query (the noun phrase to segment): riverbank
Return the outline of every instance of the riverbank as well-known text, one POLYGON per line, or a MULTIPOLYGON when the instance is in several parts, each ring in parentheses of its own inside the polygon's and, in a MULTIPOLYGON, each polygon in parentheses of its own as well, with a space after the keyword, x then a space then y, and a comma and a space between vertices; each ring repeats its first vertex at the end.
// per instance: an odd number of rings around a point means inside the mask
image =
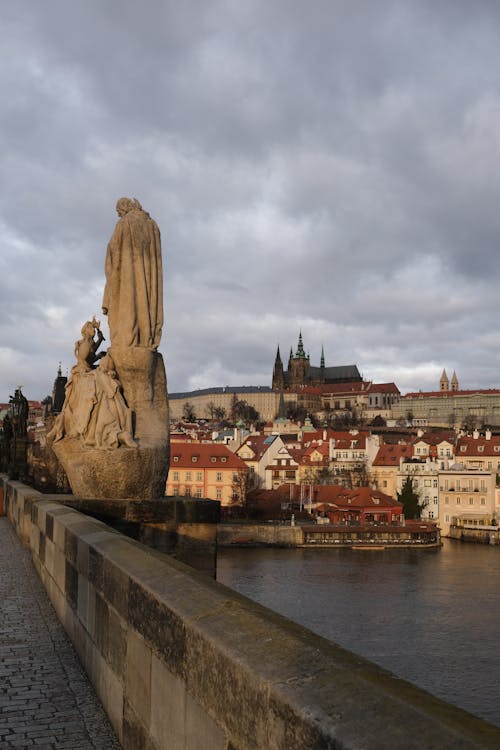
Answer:
POLYGON ((348 548, 379 549, 433 547, 441 546, 439 527, 434 524, 423 522, 408 522, 405 526, 381 525, 352 526, 328 524, 314 524, 288 525, 269 523, 264 524, 232 523, 219 524, 217 528, 217 543, 219 547, 267 547, 290 548, 348 548))

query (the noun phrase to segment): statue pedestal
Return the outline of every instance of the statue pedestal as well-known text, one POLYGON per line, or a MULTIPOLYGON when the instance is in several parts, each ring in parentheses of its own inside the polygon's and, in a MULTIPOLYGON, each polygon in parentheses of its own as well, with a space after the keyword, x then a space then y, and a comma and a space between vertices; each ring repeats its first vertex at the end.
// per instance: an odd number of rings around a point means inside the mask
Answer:
POLYGON ((74 497, 103 500, 117 498, 144 500, 165 496, 166 480, 168 469, 168 452, 166 446, 129 448, 123 446, 111 451, 87 448, 78 439, 65 438, 51 446, 66 472, 74 497))

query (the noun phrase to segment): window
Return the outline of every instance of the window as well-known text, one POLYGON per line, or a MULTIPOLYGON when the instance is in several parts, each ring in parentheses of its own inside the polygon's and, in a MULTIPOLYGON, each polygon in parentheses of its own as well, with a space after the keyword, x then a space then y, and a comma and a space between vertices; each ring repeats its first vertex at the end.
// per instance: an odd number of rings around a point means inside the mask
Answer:
POLYGON ((471 497, 469 499, 469 504, 472 505, 474 504, 474 499, 475 498, 471 497))
POLYGON ((222 481, 222 472, 217 472, 216 477, 216 481, 222 481))
POLYGON ((433 481, 433 487, 436 488, 438 487, 438 481, 439 480, 435 479, 433 481))
POLYGON ((222 488, 216 488, 216 498, 217 500, 221 500, 222 498, 222 488))
POLYGON ((227 461, 227 457, 226 456, 222 456, 221 458, 221 462, 225 462, 227 461))
POLYGON ((185 480, 187 481, 191 481, 192 477, 191 471, 186 471, 185 476, 185 480))
POLYGON ((199 470, 196 474, 196 480, 198 481, 202 481, 203 479, 203 473, 200 471, 199 470))
POLYGON ((198 461, 198 456, 193 455, 192 458, 192 462, 195 463, 198 461))
POLYGON ((210 460, 215 463, 216 462, 216 458, 215 456, 211 456, 210 460))
POLYGON ((481 498, 481 505, 485 505, 486 504, 486 500, 483 496, 483 498, 481 498))
POLYGON ((186 486, 185 489, 185 496, 190 497, 191 495, 191 486, 186 486))
POLYGON ((201 498, 202 496, 202 489, 200 488, 196 488, 195 496, 198 498, 201 498))
POLYGON ((449 515, 446 515, 445 517, 445 521, 448 522, 449 522, 449 515))
POLYGON ((179 473, 178 471, 174 471, 173 474, 173 481, 179 481, 179 473))
POLYGON ((179 460, 179 456, 173 456, 173 460, 174 462, 178 462, 179 460))
POLYGON ((459 505, 457 504, 461 504, 461 499, 458 495, 456 499, 456 504, 459 505))

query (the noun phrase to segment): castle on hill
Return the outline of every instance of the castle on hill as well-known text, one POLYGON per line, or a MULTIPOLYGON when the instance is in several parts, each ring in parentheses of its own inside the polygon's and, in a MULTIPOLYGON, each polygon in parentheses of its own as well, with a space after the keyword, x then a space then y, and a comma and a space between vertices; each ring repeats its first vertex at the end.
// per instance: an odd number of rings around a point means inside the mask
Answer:
POLYGON ((323 347, 319 367, 311 365, 309 355, 305 352, 301 333, 299 333, 298 346, 294 355, 291 347, 288 363, 288 367, 285 371, 281 358, 279 346, 278 347, 273 370, 272 389, 278 391, 299 388, 305 386, 315 386, 325 384, 331 384, 353 382, 362 382, 362 378, 356 365, 336 366, 326 366, 323 347))

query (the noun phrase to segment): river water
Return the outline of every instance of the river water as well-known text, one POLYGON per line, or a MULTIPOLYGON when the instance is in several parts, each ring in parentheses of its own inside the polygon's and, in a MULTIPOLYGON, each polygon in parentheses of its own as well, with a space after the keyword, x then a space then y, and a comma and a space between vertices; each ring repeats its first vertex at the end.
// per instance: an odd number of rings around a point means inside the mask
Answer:
POLYGON ((217 580, 343 646, 371 660, 436 695, 500 726, 500 548, 444 540, 444 548, 432 550, 353 551, 349 549, 219 549, 217 562, 217 580))

